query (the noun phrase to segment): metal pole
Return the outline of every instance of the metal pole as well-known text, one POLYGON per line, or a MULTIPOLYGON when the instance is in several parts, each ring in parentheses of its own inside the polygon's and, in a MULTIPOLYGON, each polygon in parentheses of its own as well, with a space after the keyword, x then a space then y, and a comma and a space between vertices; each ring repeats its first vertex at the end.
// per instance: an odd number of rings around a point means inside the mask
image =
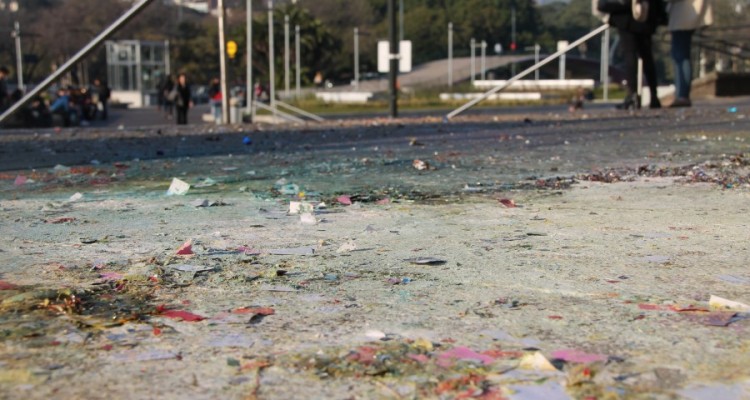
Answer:
POLYGON ((285 78, 285 94, 288 98, 290 95, 290 82, 291 78, 290 61, 290 31, 289 16, 285 14, 284 25, 284 34, 285 46, 284 50, 285 78))
POLYGON ((388 11, 389 29, 390 51, 389 82, 390 118, 398 118, 398 95, 397 80, 399 69, 399 53, 400 53, 396 22, 395 0, 388 0, 388 11))
POLYGON ((218 35, 220 59, 220 78, 221 90, 222 124, 226 124, 230 123, 229 96, 227 77, 227 70, 225 30, 225 18, 226 10, 224 4, 224 0, 218 0, 217 6, 218 16, 218 35))
MULTIPOLYGON (((534 47, 535 55, 535 64, 537 64, 539 63, 540 53, 540 46, 537 42, 534 47)), ((535 70, 535 80, 539 80, 539 69, 535 70)))
MULTIPOLYGON (((512 46, 515 46, 512 50, 513 53, 515 53, 518 45, 516 42, 516 11, 515 6, 513 6, 511 11, 512 11, 511 17, 512 27, 512 46)), ((511 65, 511 76, 515 75, 516 73, 516 64, 514 61, 511 65)))
POLYGON ((448 84, 449 88, 453 88, 453 26, 452 22, 448 24, 448 84))
POLYGON ((511 10, 511 24, 512 22, 511 42, 514 46, 515 48, 511 49, 514 53, 517 47, 516 38, 516 10, 514 5, 511 10))
POLYGON ((604 70, 603 79, 603 97, 604 101, 608 101, 610 76, 609 73, 609 64, 610 56, 609 58, 610 36, 610 30, 606 29, 604 33, 604 43, 602 51, 603 63, 603 72, 604 70))
POLYGON ((486 41, 483 40, 481 43, 481 78, 483 81, 486 80, 486 49, 487 45, 486 41))
POLYGON ((402 41, 404 40, 404 1, 400 0, 399 7, 399 40, 402 41))
POLYGON ((560 56, 559 63, 559 80, 563 80, 565 79, 566 59, 565 53, 560 56))
POLYGON ((246 13, 246 25, 247 23, 246 32, 246 95, 247 99, 246 104, 246 112, 252 118, 252 113, 254 97, 253 82, 253 67, 252 63, 253 57, 253 48, 252 43, 253 43, 252 20, 252 0, 247 0, 246 13))
POLYGON ((274 45, 273 13, 273 0, 268 0, 268 18, 269 40, 269 87, 270 105, 273 110, 274 117, 276 116, 275 93, 275 69, 274 60, 275 56, 274 45))
POLYGON ((136 4, 109 26, 77 53, 55 71, 20 100, 14 104, 0 116, 0 123, 16 112, 29 101, 43 91, 56 80, 66 73, 82 59, 94 50, 103 42, 150 4, 154 0, 142 0, 136 4))
POLYGON ((471 54, 470 58, 471 74, 471 81, 472 85, 474 84, 475 80, 475 43, 476 42, 474 38, 471 38, 470 44, 471 50, 470 54, 471 54))
POLYGON ((358 91, 359 87, 360 74, 359 63, 359 32, 358 28, 354 28, 354 86, 358 91))
POLYGON ((495 87, 487 92, 463 105, 445 116, 445 120, 448 120, 454 117, 496 93, 503 90, 532 72, 542 67, 561 55, 585 42, 609 28, 609 24, 605 24, 570 44, 566 47, 547 57, 535 65, 530 67, 508 80, 503 84, 495 87))
POLYGON ((16 73, 18 82, 18 86, 21 91, 25 92, 23 77, 23 64, 22 60, 21 37, 20 25, 17 20, 14 24, 14 31, 16 54, 16 73))
POLYGON ((295 29, 295 46, 296 78, 296 95, 298 98, 301 97, 301 49, 300 26, 296 24, 295 29))

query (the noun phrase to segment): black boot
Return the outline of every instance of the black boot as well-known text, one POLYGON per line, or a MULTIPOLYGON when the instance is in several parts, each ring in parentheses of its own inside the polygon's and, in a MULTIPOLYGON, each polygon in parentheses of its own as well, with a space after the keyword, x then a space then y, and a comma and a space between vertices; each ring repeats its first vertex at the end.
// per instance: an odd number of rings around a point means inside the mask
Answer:
POLYGON ((623 103, 617 105, 616 108, 622 110, 627 110, 631 109, 635 110, 640 109, 641 106, 640 101, 640 97, 636 94, 630 94, 624 99, 623 103))
POLYGON ((658 109, 662 108, 662 106, 658 98, 654 95, 652 95, 651 98, 649 106, 650 109, 658 109))

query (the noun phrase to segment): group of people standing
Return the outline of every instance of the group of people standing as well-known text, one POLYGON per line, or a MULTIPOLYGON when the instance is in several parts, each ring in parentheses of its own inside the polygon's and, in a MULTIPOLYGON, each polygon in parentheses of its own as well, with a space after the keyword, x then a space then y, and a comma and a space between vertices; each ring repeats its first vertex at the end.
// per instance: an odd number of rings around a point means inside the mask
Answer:
POLYGON ((670 107, 691 107, 690 93, 692 78, 691 54, 692 38, 696 30, 713 24, 713 14, 710 0, 667 0, 666 4, 661 0, 594 0, 594 6, 597 11, 609 14, 606 19, 609 24, 617 29, 625 58, 625 65, 627 85, 627 94, 624 101, 616 107, 622 109, 640 109, 640 99, 637 93, 637 73, 639 56, 643 62, 643 71, 649 87, 650 99, 649 108, 662 108, 657 95, 657 76, 653 53, 652 38, 659 25, 666 25, 671 34, 671 56, 674 68, 675 98, 670 107))
POLYGON ((188 122, 188 110, 193 107, 192 93, 190 84, 185 73, 180 73, 175 81, 173 75, 167 75, 158 85, 158 101, 159 107, 164 113, 165 118, 171 120, 176 110, 176 121, 178 125, 186 125, 188 122))

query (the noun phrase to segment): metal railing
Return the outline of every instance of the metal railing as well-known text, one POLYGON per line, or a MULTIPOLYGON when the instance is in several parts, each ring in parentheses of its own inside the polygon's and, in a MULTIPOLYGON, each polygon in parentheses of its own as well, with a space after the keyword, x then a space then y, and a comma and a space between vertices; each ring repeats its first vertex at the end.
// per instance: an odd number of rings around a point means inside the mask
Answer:
MULTIPOLYGON (((254 100, 252 110, 260 109, 265 110, 271 112, 274 117, 278 117, 291 122, 302 123, 306 121, 293 115, 279 110, 278 108, 262 103, 254 100)), ((280 102, 276 101, 276 105, 280 102)))
POLYGON ((322 122, 326 120, 319 116, 301 109, 278 100, 275 103, 276 106, 279 106, 297 114, 308 118, 318 122, 322 122))
POLYGON ((493 95, 507 88, 517 81, 535 71, 585 42, 609 29, 609 24, 605 24, 568 45, 564 48, 549 56, 506 81, 504 84, 497 86, 483 94, 479 97, 470 101, 457 109, 451 112, 444 117, 445 122, 449 120, 493 95))
POLYGON ((61 76, 66 73, 76 64, 85 57, 96 49, 98 45, 102 43, 113 34, 137 15, 150 4, 154 0, 141 0, 120 17, 92 40, 88 44, 61 66, 52 74, 4 112, 0 117, 0 124, 48 87, 61 76))

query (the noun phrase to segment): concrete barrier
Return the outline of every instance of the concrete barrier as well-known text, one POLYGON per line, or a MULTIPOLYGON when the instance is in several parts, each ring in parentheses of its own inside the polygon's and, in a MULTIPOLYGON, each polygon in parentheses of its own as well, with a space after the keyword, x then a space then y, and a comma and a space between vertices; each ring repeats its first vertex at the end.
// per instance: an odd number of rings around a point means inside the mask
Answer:
MULTIPOLYGON (((568 79, 564 80, 520 80, 513 83, 506 89, 510 91, 552 91, 575 90, 580 88, 589 89, 594 89, 596 82, 592 79, 568 79)), ((507 80, 478 80, 474 82, 474 87, 480 89, 490 89, 505 84, 507 80)))
POLYGON ((373 92, 329 92, 318 92, 315 94, 317 99, 321 100, 327 103, 357 103, 359 104, 368 102, 374 95, 373 92))
MULTIPOLYGON (((522 93, 500 93, 494 94, 488 97, 487 100, 492 101, 538 101, 542 99, 542 94, 539 92, 526 92, 522 93)), ((463 101, 472 100, 481 96, 481 93, 440 93, 440 101, 463 101)))

